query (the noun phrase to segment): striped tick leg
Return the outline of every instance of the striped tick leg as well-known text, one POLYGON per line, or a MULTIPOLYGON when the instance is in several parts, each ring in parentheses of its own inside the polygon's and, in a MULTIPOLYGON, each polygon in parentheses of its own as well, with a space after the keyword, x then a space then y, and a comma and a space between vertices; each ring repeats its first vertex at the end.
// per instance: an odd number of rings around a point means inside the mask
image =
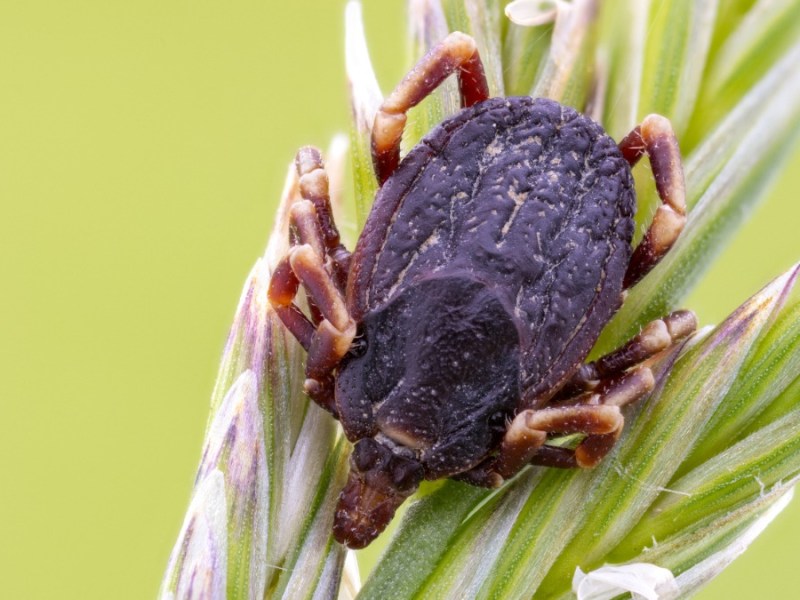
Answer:
POLYGON ((372 157, 378 181, 382 185, 398 166, 400 159, 400 140, 407 120, 406 113, 431 93, 451 74, 457 72, 462 108, 471 106, 488 98, 489 92, 483 66, 474 39, 460 32, 453 32, 430 50, 404 78, 378 109, 373 126, 372 139, 372 157))
POLYGON ((312 244, 312 237, 315 250, 322 256, 330 259, 332 271, 339 289, 344 291, 351 254, 341 242, 340 235, 333 217, 329 191, 329 179, 324 167, 320 151, 312 147, 303 147, 298 151, 295 160, 299 181, 299 191, 303 200, 293 205, 293 211, 299 211, 297 223, 302 217, 306 222, 306 233, 308 242, 312 244))
POLYGON ((662 203, 657 210, 648 229, 640 243, 635 249, 623 282, 625 290, 631 287, 640 280, 658 263, 674 244, 684 227, 686 220, 686 209, 684 176, 680 151, 677 140, 669 120, 659 115, 651 114, 619 143, 619 149, 632 167, 646 152, 650 161, 658 193, 662 203))
POLYGON ((517 414, 507 429, 498 454, 455 478, 484 487, 497 487, 528 464, 563 467, 591 467, 597 464, 611 448, 622 430, 624 419, 618 405, 590 404, 580 404, 572 406, 549 407, 540 409, 527 409, 517 414), (544 445, 549 437, 555 434, 563 435, 576 434, 586 434, 585 438, 574 450, 544 445))
POLYGON ((644 397, 654 388, 655 382, 651 369, 642 363, 692 334, 698 325, 693 312, 680 310, 648 324, 640 333, 623 346, 593 362, 582 366, 558 394, 543 408, 521 410, 506 429, 498 454, 457 478, 476 485, 496 487, 528 464, 562 468, 590 468, 599 463, 610 451, 621 433, 625 421, 620 408, 644 397), (555 435, 586 434, 575 449, 546 445, 547 440, 555 435))
POLYGON ((356 332, 356 327, 347 310, 343 294, 350 254, 340 243, 338 231, 333 221, 328 192, 328 181, 318 151, 312 148, 302 148, 296 158, 301 199, 290 208, 290 222, 293 244, 288 253, 278 264, 272 276, 268 292, 269 301, 279 317, 307 352, 305 392, 315 401, 331 413, 336 414, 333 391, 333 370, 350 347, 356 332), (294 302, 301 283, 306 291, 312 315, 311 321, 294 302))
POLYGON ((623 376, 631 369, 640 365, 654 356, 691 335, 697 329, 697 319, 693 312, 686 310, 679 310, 649 323, 635 336, 622 346, 590 363, 582 365, 562 388, 555 398, 556 403, 561 400, 575 397, 583 393, 594 391, 602 382, 616 379, 623 376))

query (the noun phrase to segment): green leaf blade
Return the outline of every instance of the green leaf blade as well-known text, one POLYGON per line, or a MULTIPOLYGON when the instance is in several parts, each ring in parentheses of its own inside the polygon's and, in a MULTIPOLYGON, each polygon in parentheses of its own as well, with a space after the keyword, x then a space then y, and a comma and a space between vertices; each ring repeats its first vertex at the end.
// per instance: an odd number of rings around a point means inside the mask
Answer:
POLYGON ((379 563, 366 582, 359 596, 361 600, 379 600, 392 597, 412 598, 418 593, 445 553, 458 527, 480 501, 487 496, 488 491, 455 482, 447 482, 438 490, 414 502, 409 508, 391 543, 379 563))

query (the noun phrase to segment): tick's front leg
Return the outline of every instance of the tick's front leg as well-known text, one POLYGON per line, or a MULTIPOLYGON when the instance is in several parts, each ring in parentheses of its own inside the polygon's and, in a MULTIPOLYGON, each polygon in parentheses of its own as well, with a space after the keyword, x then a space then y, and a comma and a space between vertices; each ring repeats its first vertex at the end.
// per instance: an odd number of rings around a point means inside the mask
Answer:
POLYGON ((471 470, 455 478, 482 487, 497 487, 528 464, 543 464, 535 461, 542 451, 544 456, 549 456, 554 448, 544 445, 550 435, 586 434, 586 438, 574 449, 555 448, 558 461, 546 464, 545 466, 592 468, 607 454, 621 433, 624 422, 619 406, 596 404, 524 410, 513 419, 506 432, 497 455, 471 470))
POLYGON ((320 151, 312 146, 300 148, 296 156, 295 163, 299 180, 299 190, 303 201, 296 203, 292 211, 296 213, 294 222, 298 224, 303 220, 305 224, 305 235, 300 235, 300 243, 310 243, 321 256, 329 256, 333 264, 333 275, 340 290, 344 291, 351 254, 341 242, 339 232, 333 217, 329 191, 329 179, 323 163, 320 151))
POLYGON ((632 167, 646 153, 649 158, 658 193, 662 203, 657 210, 647 231, 634 252, 624 279, 624 288, 630 288, 640 280, 658 263, 674 244, 684 227, 686 220, 685 182, 680 151, 677 140, 669 120, 662 116, 653 114, 645 117, 641 125, 636 128, 620 142, 619 147, 623 155, 632 167))
POLYGON ((406 112, 418 104, 446 79, 450 74, 457 72, 462 107, 467 107, 487 99, 489 92, 484 70, 474 39, 460 32, 453 32, 429 51, 405 77, 378 109, 373 126, 372 139, 372 155, 377 178, 381 185, 394 171, 400 162, 400 141, 406 122, 406 112))
POLYGON ((323 316, 312 338, 308 353, 306 371, 309 376, 315 378, 328 374, 346 353, 355 335, 355 324, 348 313, 344 299, 326 270, 320 258, 310 245, 303 244, 290 249, 289 260, 291 268, 323 316))
POLYGON ((339 234, 333 219, 328 188, 328 180, 319 151, 309 146, 298 151, 295 162, 299 179, 299 188, 302 199, 293 204, 290 210, 290 223, 293 244, 288 253, 279 263, 272 276, 268 292, 269 301, 279 317, 307 352, 305 390, 312 399, 335 415, 333 372, 341 359, 349 349, 356 333, 356 326, 349 314, 343 295, 349 266, 350 254, 341 243, 339 234), (311 318, 307 317, 294 301, 301 284, 307 295, 311 318))
POLYGON ((326 271, 322 259, 310 244, 303 244, 291 248, 288 256, 281 261, 273 274, 268 292, 269 301, 282 321, 307 351, 305 392, 316 402, 335 415, 332 373, 341 359, 348 351, 356 333, 356 327, 347 310, 343 297, 330 274, 326 271), (293 301, 301 283, 320 314, 320 320, 315 327, 293 301))

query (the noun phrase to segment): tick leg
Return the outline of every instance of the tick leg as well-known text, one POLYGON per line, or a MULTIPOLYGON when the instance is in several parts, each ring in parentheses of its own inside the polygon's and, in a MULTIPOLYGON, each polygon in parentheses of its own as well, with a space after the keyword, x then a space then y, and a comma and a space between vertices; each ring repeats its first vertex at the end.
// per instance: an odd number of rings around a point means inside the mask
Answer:
POLYGON ((306 372, 309 377, 317 379, 328 374, 347 352, 355 335, 356 327, 347 310, 344 298, 331 277, 325 269, 321 258, 313 249, 311 245, 305 244, 291 248, 289 255, 289 261, 292 270, 304 287, 323 317, 312 338, 308 353, 306 372))
MULTIPOLYGON (((618 428, 606 433, 590 434, 574 449, 542 445, 529 462, 534 465, 561 468, 590 468, 596 466, 611 450, 622 432, 624 417, 620 414, 620 423, 618 428)), ((593 393, 585 394, 573 400, 576 406, 604 406, 610 408, 619 408, 639 400, 651 392, 655 385, 655 380, 651 370, 647 367, 640 367, 617 378, 607 380, 593 393)))
MULTIPOLYGON (((310 341, 306 332, 308 328, 305 324, 308 320, 297 306, 292 303, 299 286, 299 281, 292 270, 287 256, 278 265, 270 283, 274 300, 273 304, 279 315, 293 334, 299 339, 307 351, 310 341)), ((303 244, 310 245, 316 254, 325 259, 327 252, 322 229, 314 203, 306 199, 295 202, 289 211, 291 236, 294 245, 303 244)), ((317 327, 324 318, 309 294, 307 299, 313 327, 317 327)))
POLYGON ((662 116, 653 114, 645 117, 641 125, 637 127, 620 142, 619 147, 623 155, 633 167, 645 152, 650 161, 658 193, 662 203, 657 210, 645 235, 635 250, 624 278, 624 288, 628 289, 637 283, 658 263, 674 244, 684 227, 686 220, 685 186, 681 155, 677 140, 669 120, 662 116))
POLYGON ((335 380, 332 374, 328 374, 318 379, 307 378, 304 383, 304 391, 309 397, 319 405, 331 413, 334 417, 338 418, 338 411, 335 405, 335 380))
POLYGON ((509 426, 497 455, 468 472, 460 475, 457 479, 485 487, 497 487, 539 456, 549 456, 556 455, 561 457, 558 465, 553 464, 547 466, 578 467, 587 468, 595 466, 609 451, 621 432, 624 423, 624 419, 617 405, 580 405, 524 410, 517 415, 509 426), (551 434, 567 435, 576 433, 588 435, 575 449, 560 449, 554 452, 545 443, 551 434))
MULTIPOLYGON (((335 415, 333 371, 349 349, 356 332, 356 327, 347 310, 341 293, 325 268, 320 255, 311 244, 302 244, 291 249, 288 256, 280 261, 271 279, 268 294, 269 301, 279 317, 308 353, 306 368, 307 379, 304 386, 309 396, 324 408, 335 415), (319 310, 321 320, 316 328, 293 302, 295 296, 302 283, 310 299, 319 310)), ((299 235, 305 235, 302 224, 298 222, 299 235)))
MULTIPOLYGON (((283 323, 299 342, 308 354, 306 369, 307 378, 304 384, 305 391, 315 402, 336 416, 334 393, 334 381, 331 372, 343 355, 342 347, 347 341, 350 331, 341 332, 335 329, 328 320, 322 319, 316 328, 306 316, 293 302, 301 282, 293 268, 290 255, 281 260, 272 275, 268 292, 268 298, 274 310, 283 323)), ((307 244, 300 248, 311 248, 307 244)), ((328 296, 331 290, 326 290, 328 296)), ((354 324, 351 331, 355 331, 354 324)))
POLYGON ((624 419, 618 406, 601 405, 582 405, 526 410, 517 415, 509 428, 501 446, 496 465, 497 472, 504 478, 510 477, 533 460, 549 434, 587 434, 587 436, 574 450, 577 466, 586 468, 595 466, 610 449, 622 430, 624 419), (540 438, 542 443, 530 444, 531 439, 538 442, 540 438))
POLYGON ((288 256, 286 256, 278 264, 271 277, 268 292, 268 299, 279 318, 306 351, 310 348, 312 338, 314 334, 314 326, 305 315, 293 302, 299 288, 300 283, 291 267, 288 256))
POLYGON ((598 386, 602 380, 616 377, 689 336, 697 329, 697 319, 693 312, 685 310, 678 310, 662 318, 651 322, 644 327, 641 332, 621 347, 594 361, 581 366, 559 393, 556 399, 572 397, 584 391, 591 390, 598 386))
POLYGON ((348 312, 343 296, 351 254, 341 244, 339 233, 333 220, 328 187, 328 179, 318 150, 306 146, 298 152, 295 160, 302 200, 297 201, 290 209, 290 223, 293 245, 288 254, 278 264, 272 276, 268 292, 268 299, 278 316, 307 352, 305 391, 313 400, 335 415, 333 371, 349 349, 355 335, 356 327, 348 312), (306 291, 311 319, 293 302, 301 284, 306 291))
MULTIPOLYGON (((324 320, 319 323, 317 328, 293 302, 300 285, 300 280, 295 273, 291 265, 290 257, 286 256, 279 263, 272 275, 268 292, 268 299, 279 318, 310 356, 313 352, 316 357, 324 352, 319 341, 320 335, 320 328, 324 328, 324 320)), ((304 388, 307 394, 318 404, 333 414, 338 414, 335 408, 333 376, 329 373, 318 375, 318 379, 309 378, 305 380, 304 388)))
POLYGON ((462 107, 469 107, 490 97, 483 66, 474 39, 460 32, 453 32, 430 50, 404 78, 378 109, 372 130, 372 152, 374 166, 379 183, 383 184, 400 163, 400 141, 405 124, 407 111, 418 104, 451 74, 457 72, 462 107))
MULTIPOLYGON (((324 260, 327 254, 323 235, 315 206, 311 201, 303 199, 294 203, 290 210, 290 225, 294 245, 306 244, 312 247, 315 253, 324 260)), ((307 295, 307 302, 311 319, 315 327, 319 325, 323 318, 319 309, 311 297, 307 295)), ((346 274, 336 268, 336 264, 331 260, 329 264, 334 274, 334 280, 342 291, 346 274)))
POLYGON ((325 170, 320 151, 312 147, 303 147, 297 153, 295 163, 298 175, 300 196, 305 200, 295 204, 292 208, 292 216, 296 227, 303 227, 303 231, 298 231, 300 242, 309 244, 323 257, 327 255, 332 260, 334 277, 340 290, 344 290, 351 256, 341 242, 339 233, 334 220, 330 200, 328 175, 325 170))

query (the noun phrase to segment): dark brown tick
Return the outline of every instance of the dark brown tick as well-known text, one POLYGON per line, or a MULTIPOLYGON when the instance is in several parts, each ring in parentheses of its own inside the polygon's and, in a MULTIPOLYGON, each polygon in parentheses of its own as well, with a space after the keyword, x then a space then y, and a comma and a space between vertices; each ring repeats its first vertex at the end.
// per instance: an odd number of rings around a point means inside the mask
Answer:
POLYGON ((268 297, 279 317, 308 353, 305 388, 310 397, 339 420, 353 447, 348 481, 341 494, 333 526, 335 539, 352 548, 365 547, 384 529, 398 507, 425 479, 454 478, 476 485, 496 487, 528 464, 567 468, 595 466, 611 449, 624 425, 620 407, 644 397, 655 385, 647 360, 693 332, 697 321, 690 311, 678 311, 651 323, 623 347, 593 362, 583 363, 601 331, 622 304, 625 292, 655 266, 674 243, 685 223, 684 181, 678 145, 668 119, 651 114, 617 145, 593 120, 552 100, 523 97, 491 98, 474 39, 454 32, 430 51, 403 80, 378 110, 372 133, 373 160, 381 187, 352 256, 342 245, 331 213, 327 177, 318 150, 303 147, 296 157, 301 199, 291 207, 292 248, 273 273, 268 297), (400 161, 400 141, 407 113, 452 73, 457 73, 463 110, 436 127, 400 161), (636 203, 631 168, 644 153, 649 157, 661 203, 642 241, 632 250, 636 203), (584 436, 574 449, 548 445, 549 439, 566 433, 584 436), (301 284, 309 299, 309 317, 293 302, 301 284))

